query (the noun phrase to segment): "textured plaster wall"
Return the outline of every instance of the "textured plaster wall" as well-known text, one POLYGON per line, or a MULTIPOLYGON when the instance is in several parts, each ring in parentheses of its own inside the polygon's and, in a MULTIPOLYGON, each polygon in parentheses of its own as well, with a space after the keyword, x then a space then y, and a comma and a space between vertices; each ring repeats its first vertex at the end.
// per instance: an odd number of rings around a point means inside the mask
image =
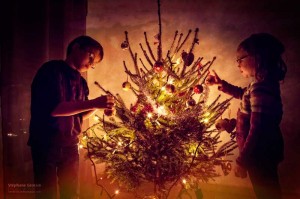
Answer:
MULTIPOLYGON (((216 56, 216 60, 212 67, 223 78, 236 85, 245 86, 249 83, 249 79, 243 79, 237 68, 235 50, 241 40, 247 37, 252 33, 263 32, 271 33, 283 42, 287 48, 284 58, 288 66, 288 71, 285 82, 282 86, 282 98, 284 105, 284 117, 282 123, 282 128, 285 140, 285 159, 280 166, 279 172, 282 185, 286 193, 300 192, 299 169, 300 163, 298 158, 300 150, 299 123, 299 78, 298 80, 300 59, 298 54, 299 50, 300 16, 297 12, 299 5, 290 1, 252 0, 240 1, 228 0, 224 1, 210 0, 187 0, 183 1, 175 0, 161 0, 163 54, 165 55, 176 30, 186 35, 189 29, 193 30, 198 27, 200 43, 194 51, 195 55, 203 57, 207 61, 216 56)), ((104 60, 96 69, 88 73, 88 79, 92 98, 102 93, 92 82, 97 81, 113 93, 119 93, 125 100, 128 105, 135 102, 134 96, 129 92, 122 91, 121 85, 126 79, 122 61, 125 60, 129 68, 133 70, 132 61, 128 51, 123 51, 119 46, 125 40, 124 31, 128 31, 130 43, 133 51, 138 53, 139 57, 143 58, 139 43, 145 44, 143 31, 147 31, 149 42, 153 45, 154 37, 158 32, 157 2, 148 0, 139 1, 135 0, 114 0, 110 1, 88 0, 87 34, 93 36, 103 44, 105 51, 104 60)), ((232 172, 229 176, 216 179, 212 184, 242 187, 251 187, 249 179, 243 180, 236 178, 232 172)), ((230 108, 231 112, 231 117, 235 117, 235 113, 239 104, 238 100, 233 100, 230 108)), ((216 89, 212 88, 210 93, 212 98, 219 94, 216 89)), ((228 118, 228 111, 223 115, 228 118)), ((228 97, 223 93, 222 98, 228 97)), ((222 138, 227 139, 226 135, 222 138)), ((237 153, 235 151, 234 159, 237 153)))

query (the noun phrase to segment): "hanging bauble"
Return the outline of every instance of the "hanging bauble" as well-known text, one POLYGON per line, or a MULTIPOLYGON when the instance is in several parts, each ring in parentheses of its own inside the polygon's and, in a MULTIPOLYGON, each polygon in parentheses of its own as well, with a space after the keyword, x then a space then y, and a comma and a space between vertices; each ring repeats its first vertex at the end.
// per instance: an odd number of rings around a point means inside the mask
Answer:
POLYGON ((228 119, 224 119, 220 118, 222 119, 217 120, 215 124, 216 129, 220 131, 224 131, 226 126, 228 125, 228 119))
POLYGON ((129 91, 127 90, 131 89, 131 85, 130 82, 127 81, 123 83, 122 86, 122 87, 124 91, 129 91))
POLYGON ((203 86, 199 84, 195 86, 194 87, 193 89, 194 93, 201 94, 203 91, 203 86))
POLYGON ((164 66, 163 62, 159 61, 156 61, 153 67, 155 72, 158 73, 162 72, 164 67, 164 66))
POLYGON ((104 109, 104 114, 109 117, 113 115, 114 112, 113 109, 104 109))
POLYGON ((221 162, 221 168, 223 172, 223 173, 225 176, 229 174, 232 168, 232 167, 231 163, 227 162, 223 162, 222 164, 221 162))
POLYGON ((121 43, 121 47, 123 50, 127 50, 129 47, 129 43, 126 41, 125 41, 121 43))
POLYGON ((188 66, 189 66, 193 63, 194 59, 194 54, 190 52, 191 53, 188 53, 184 51, 183 51, 181 55, 182 59, 183 60, 185 65, 188 66))
POLYGON ((232 118, 233 119, 228 119, 228 123, 226 127, 225 126, 225 130, 229 133, 233 132, 234 128, 235 130, 236 124, 236 119, 232 118))
POLYGON ((236 125, 236 119, 232 118, 233 119, 224 118, 226 119, 220 119, 216 122, 215 127, 216 125, 217 130, 221 131, 225 131, 224 130, 228 132, 229 133, 230 133, 235 129, 236 125))
POLYGON ((167 92, 170 93, 174 93, 175 91, 175 86, 172 84, 167 84, 165 87, 167 92))
POLYGON ((191 98, 186 102, 188 106, 195 106, 196 105, 196 101, 192 98, 191 98))

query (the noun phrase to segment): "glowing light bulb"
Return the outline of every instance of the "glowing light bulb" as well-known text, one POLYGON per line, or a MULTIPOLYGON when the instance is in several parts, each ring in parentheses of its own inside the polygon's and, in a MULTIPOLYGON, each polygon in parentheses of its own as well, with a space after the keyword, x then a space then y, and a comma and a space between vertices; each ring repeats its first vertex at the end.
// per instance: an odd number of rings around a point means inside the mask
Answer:
POLYGON ((96 121, 99 121, 100 118, 98 118, 100 117, 96 115, 92 118, 96 121))
POLYGON ((210 121, 208 120, 210 119, 207 118, 203 119, 204 124, 205 123, 208 123, 210 121))
POLYGON ((169 78, 168 80, 168 84, 173 84, 174 83, 174 79, 173 78, 169 78))
POLYGON ((186 179, 182 179, 182 183, 185 184, 187 183, 186 179))
POLYGON ((167 111, 166 111, 164 106, 159 106, 157 109, 157 113, 161 115, 167 115, 167 111))
POLYGON ((79 146, 80 149, 84 147, 83 146, 81 143, 79 146))
POLYGON ((206 117, 210 116, 210 112, 206 112, 204 115, 204 117, 206 117))
POLYGON ((118 144, 118 146, 122 146, 122 141, 119 141, 118 144))
POLYGON ((115 194, 119 194, 119 192, 121 191, 117 190, 116 189, 115 194))

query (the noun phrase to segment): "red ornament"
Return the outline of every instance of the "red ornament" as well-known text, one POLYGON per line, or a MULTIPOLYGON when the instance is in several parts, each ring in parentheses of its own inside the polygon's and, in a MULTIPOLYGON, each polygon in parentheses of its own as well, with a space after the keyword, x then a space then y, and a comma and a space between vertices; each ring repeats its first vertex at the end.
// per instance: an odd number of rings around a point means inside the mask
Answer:
POLYGON ((164 66, 163 62, 159 61, 155 62, 155 63, 153 67, 155 72, 158 73, 162 72, 164 67, 164 66))
POLYGON ((174 93, 175 91, 175 86, 172 84, 167 84, 165 88, 166 88, 166 91, 170 93, 174 93))
POLYGON ((235 129, 236 125, 236 119, 232 118, 233 119, 224 118, 226 119, 220 119, 216 122, 215 127, 216 125, 217 130, 221 131, 225 131, 224 130, 228 132, 229 133, 230 133, 235 129))
POLYGON ((202 70, 203 65, 202 65, 200 61, 198 64, 198 69, 201 70, 202 70))
POLYGON ((199 84, 200 85, 196 85, 193 89, 194 92, 198 94, 202 93, 203 91, 203 86, 199 84))

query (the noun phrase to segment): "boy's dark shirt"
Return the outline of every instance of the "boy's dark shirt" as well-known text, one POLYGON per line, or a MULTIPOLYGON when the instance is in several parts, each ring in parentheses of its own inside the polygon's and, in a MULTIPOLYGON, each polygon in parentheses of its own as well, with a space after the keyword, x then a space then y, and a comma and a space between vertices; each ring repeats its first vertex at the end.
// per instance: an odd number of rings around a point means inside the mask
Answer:
POLYGON ((53 60, 55 61, 50 61, 42 65, 35 76, 31 86, 31 110, 30 133, 28 145, 45 147, 50 146, 75 146, 78 142, 78 135, 81 131, 82 119, 82 115, 78 114, 73 116, 53 117, 52 118, 51 113, 60 102, 67 101, 83 101, 88 99, 89 91, 85 79, 81 76, 79 72, 73 69, 65 62, 61 60, 53 60))

